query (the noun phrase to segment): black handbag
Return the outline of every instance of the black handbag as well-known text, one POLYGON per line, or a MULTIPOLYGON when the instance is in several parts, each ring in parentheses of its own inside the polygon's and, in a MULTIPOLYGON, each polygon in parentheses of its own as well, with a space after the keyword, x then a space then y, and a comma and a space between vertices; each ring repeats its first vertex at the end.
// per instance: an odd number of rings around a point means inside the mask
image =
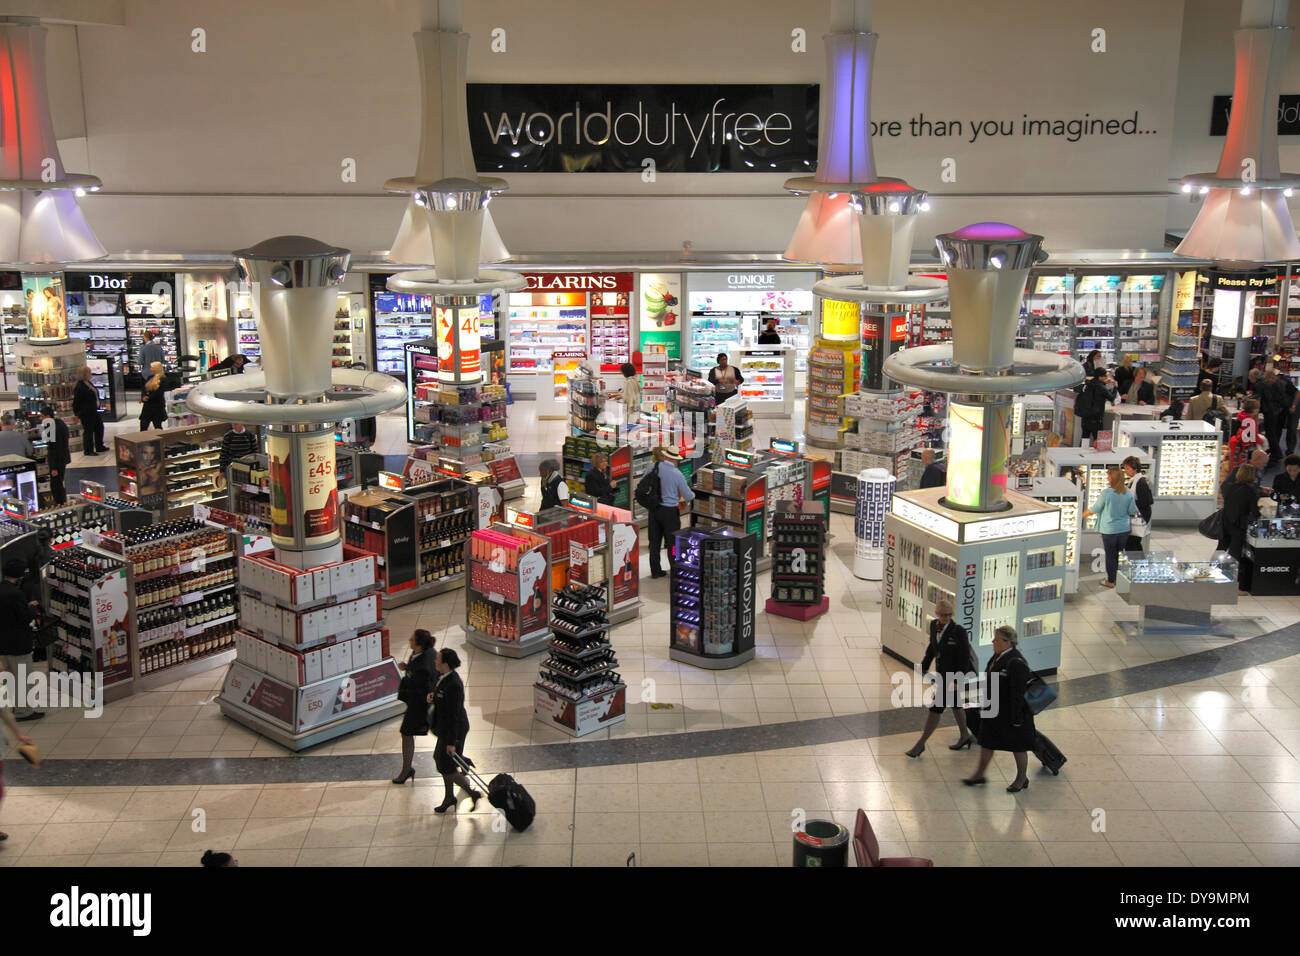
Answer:
POLYGON ((1202 535, 1210 539, 1217 541, 1221 539, 1223 532, 1223 515, 1222 508, 1214 512, 1201 521, 1198 525, 1198 532, 1202 535))
POLYGON ((397 692, 397 698, 400 702, 409 703, 408 698, 410 694, 410 680, 409 676, 403 675, 400 680, 397 692))
POLYGON ((1058 695, 1056 689, 1044 681, 1040 677, 1034 676, 1027 685, 1024 694, 1025 701, 1030 711, 1036 715, 1040 713, 1056 700, 1058 695))

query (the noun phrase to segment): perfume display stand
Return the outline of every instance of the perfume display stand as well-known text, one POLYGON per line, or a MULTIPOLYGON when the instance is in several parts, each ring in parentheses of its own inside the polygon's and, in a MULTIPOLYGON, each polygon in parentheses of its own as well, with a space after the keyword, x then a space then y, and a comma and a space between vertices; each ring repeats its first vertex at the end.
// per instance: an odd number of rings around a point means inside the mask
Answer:
POLYGON ((605 585, 570 584, 552 595, 551 637, 548 643, 549 657, 543 662, 534 692, 534 717, 543 723, 557 728, 575 738, 623 722, 626 718, 626 685, 615 670, 618 663, 608 637, 609 621, 604 611, 608 599, 605 585))
POLYGON ((550 539, 510 524, 494 523, 491 528, 476 530, 467 543, 466 578, 466 620, 463 629, 469 642, 476 647, 504 657, 521 658, 546 650, 551 594, 550 539))
POLYGON ((778 504, 773 521, 773 536, 772 595, 764 605, 767 613, 805 622, 829 610, 829 597, 825 595, 826 542, 827 524, 825 509, 819 502, 782 502, 778 504))

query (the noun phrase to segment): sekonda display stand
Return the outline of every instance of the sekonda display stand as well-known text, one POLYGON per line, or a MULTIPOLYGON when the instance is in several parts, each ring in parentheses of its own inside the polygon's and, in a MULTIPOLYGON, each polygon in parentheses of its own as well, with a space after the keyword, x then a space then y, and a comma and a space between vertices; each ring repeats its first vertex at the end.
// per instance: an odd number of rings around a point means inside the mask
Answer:
POLYGON ((672 660, 708 669, 731 669, 752 660, 755 655, 756 576, 759 541, 753 534, 723 528, 709 531, 679 531, 673 536, 672 555, 669 656, 672 660))

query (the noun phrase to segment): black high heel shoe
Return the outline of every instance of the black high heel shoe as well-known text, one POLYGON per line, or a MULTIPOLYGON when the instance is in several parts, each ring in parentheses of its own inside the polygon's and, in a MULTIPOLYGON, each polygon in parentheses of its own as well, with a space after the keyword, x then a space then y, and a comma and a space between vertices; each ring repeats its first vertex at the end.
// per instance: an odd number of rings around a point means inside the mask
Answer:
POLYGON ((967 736, 965 739, 960 741, 954 745, 950 745, 948 749, 955 751, 959 751, 963 749, 969 749, 972 745, 974 739, 973 736, 967 736))
POLYGON ((982 777, 977 778, 964 778, 961 782, 967 786, 973 786, 984 785, 986 782, 986 778, 982 777))
POLYGON ((471 800, 471 813, 476 809, 478 801, 482 798, 483 794, 480 792, 475 790, 468 793, 471 800))
POLYGON ((1027 778, 1020 786, 1016 786, 1014 783, 1006 788, 1006 792, 1011 793, 1016 793, 1028 788, 1029 782, 1027 778))
POLYGON ((414 772, 413 768, 409 768, 403 773, 399 774, 399 776, 392 779, 392 784, 401 785, 414 777, 414 772))
POLYGON ((434 808, 434 812, 441 814, 456 806, 456 802, 454 798, 445 800, 441 805, 434 808))
POLYGON ((912 759, 916 759, 924 753, 925 749, 924 744, 917 749, 905 751, 905 755, 912 759))

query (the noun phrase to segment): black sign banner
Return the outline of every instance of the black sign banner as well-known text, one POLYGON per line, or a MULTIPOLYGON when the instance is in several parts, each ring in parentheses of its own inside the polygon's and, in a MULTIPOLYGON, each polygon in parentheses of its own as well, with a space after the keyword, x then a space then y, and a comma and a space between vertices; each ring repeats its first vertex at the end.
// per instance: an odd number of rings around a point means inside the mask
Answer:
POLYGON ((155 284, 164 283, 174 291, 176 272, 105 272, 65 271, 65 285, 68 292, 102 292, 153 293, 155 284))
POLYGON ((814 172, 816 167, 819 87, 815 84, 755 85, 587 84, 467 84, 467 105, 472 149, 479 172, 642 172, 653 159, 655 172, 814 172))
MULTIPOLYGON (((1277 135, 1300 135, 1300 94, 1280 94, 1279 99, 1277 117, 1277 135)), ((1226 136, 1228 130, 1232 99, 1231 95, 1217 95, 1213 97, 1210 131, 1210 136, 1226 136)))

